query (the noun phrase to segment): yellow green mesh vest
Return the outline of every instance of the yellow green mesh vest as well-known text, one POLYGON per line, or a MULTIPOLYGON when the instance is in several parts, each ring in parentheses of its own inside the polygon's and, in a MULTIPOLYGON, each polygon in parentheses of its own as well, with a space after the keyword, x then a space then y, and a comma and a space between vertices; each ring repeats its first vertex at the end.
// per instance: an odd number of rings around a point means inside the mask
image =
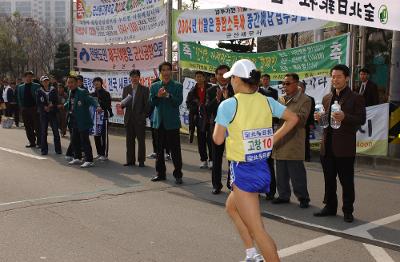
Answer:
POLYGON ((233 121, 228 126, 228 136, 226 139, 226 143, 227 159, 232 161, 241 162, 249 162, 268 158, 271 152, 273 143, 272 136, 273 136, 272 121, 272 112, 266 97, 257 92, 252 94, 244 94, 240 93, 235 95, 237 102, 236 112, 233 121))

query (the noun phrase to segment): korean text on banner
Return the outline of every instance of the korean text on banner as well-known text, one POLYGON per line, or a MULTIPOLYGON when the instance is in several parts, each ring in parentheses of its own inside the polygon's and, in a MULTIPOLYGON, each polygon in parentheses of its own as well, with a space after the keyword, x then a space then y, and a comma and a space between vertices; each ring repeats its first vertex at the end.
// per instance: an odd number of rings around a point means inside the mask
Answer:
POLYGON ((206 47, 196 43, 188 42, 179 42, 179 49, 180 67, 209 72, 214 72, 218 65, 225 64, 232 66, 235 61, 242 59, 249 59, 253 61, 261 72, 270 74, 272 80, 282 80, 287 72, 295 72, 299 74, 300 78, 308 78, 314 76, 325 75, 329 75, 332 67, 337 64, 348 64, 349 54, 348 48, 349 44, 349 34, 338 36, 324 41, 295 48, 265 53, 236 53, 224 51, 220 49, 214 49, 206 47))
POLYGON ((157 68, 159 64, 164 61, 165 53, 165 37, 136 43, 117 45, 92 45, 76 44, 77 52, 77 67, 81 68, 99 70, 120 70, 143 69, 157 68))
MULTIPOLYGON (((85 15, 90 12, 90 10, 83 15, 79 14, 80 10, 77 11, 79 16, 88 18, 79 19, 74 21, 74 41, 80 43, 97 43, 101 44, 116 43, 144 40, 162 35, 166 33, 167 21, 166 6, 157 4, 140 4, 137 8, 127 12, 122 12, 118 14, 108 14, 107 11, 103 11, 108 15, 85 15)), ((146 3, 151 2, 151 0, 145 1, 143 2, 146 3)))
POLYGON ((268 36, 313 30, 335 24, 324 20, 319 20, 297 16, 250 9, 239 7, 227 7, 229 8, 214 9, 181 11, 173 10, 173 35, 174 41, 185 41, 189 42, 194 41, 229 40, 268 36))
MULTIPOLYGON (((131 84, 129 76, 129 71, 117 71, 113 72, 80 72, 84 79, 83 83, 90 93, 94 92, 95 90, 92 82, 95 77, 101 77, 103 80, 103 85, 105 89, 109 92, 112 98, 121 99, 122 97, 123 88, 131 84)), ((153 80, 157 78, 158 74, 157 69, 145 71, 141 70, 140 83, 146 87, 150 87, 153 80)))
POLYGON ((399 20, 400 14, 400 0, 358 0, 354 1, 342 0, 258 0, 219 0, 219 3, 223 3, 229 5, 235 5, 250 8, 264 10, 281 13, 288 13, 292 15, 305 15, 312 18, 320 19, 364 26, 379 28, 383 29, 400 31, 400 24, 399 20))

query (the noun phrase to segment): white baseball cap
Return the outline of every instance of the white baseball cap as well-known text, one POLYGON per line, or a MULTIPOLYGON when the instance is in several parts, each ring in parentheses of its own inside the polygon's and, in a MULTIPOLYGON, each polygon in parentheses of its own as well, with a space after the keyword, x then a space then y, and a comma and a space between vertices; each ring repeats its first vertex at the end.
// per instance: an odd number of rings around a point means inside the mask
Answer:
POLYGON ((42 82, 46 80, 49 80, 48 76, 45 75, 40 78, 40 82, 42 82))
POLYGON ((250 75, 253 70, 257 70, 255 64, 251 61, 247 59, 242 59, 237 61, 233 64, 233 65, 230 71, 224 74, 223 77, 226 79, 232 76, 233 75, 242 78, 249 78, 252 76, 250 75))

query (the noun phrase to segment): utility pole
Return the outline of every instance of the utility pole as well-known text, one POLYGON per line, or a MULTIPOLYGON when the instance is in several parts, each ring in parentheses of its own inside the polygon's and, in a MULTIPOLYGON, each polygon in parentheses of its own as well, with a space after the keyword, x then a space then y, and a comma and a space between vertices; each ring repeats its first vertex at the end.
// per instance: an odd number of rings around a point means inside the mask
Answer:
POLYGON ((360 26, 359 29, 359 52, 360 50, 359 59, 359 64, 361 68, 364 68, 366 65, 365 56, 366 58, 366 51, 367 39, 366 30, 367 30, 365 26, 360 26))
MULTIPOLYGON (((400 31, 393 31, 392 49, 391 60, 390 83, 389 98, 390 104, 396 108, 400 108, 400 73, 399 75, 400 69, 400 31)), ((394 157, 400 157, 400 142, 399 144, 400 136, 399 119, 395 119, 395 114, 392 114, 391 119, 392 124, 391 131, 394 139, 389 145, 389 156, 394 157)))
POLYGON ((349 63, 349 67, 351 71, 350 85, 352 88, 355 83, 354 82, 355 69, 357 66, 357 51, 358 47, 357 42, 357 26, 353 25, 349 25, 350 37, 350 46, 351 54, 349 63))
POLYGON ((172 63, 172 20, 173 4, 173 0, 168 0, 167 5, 167 14, 168 18, 166 19, 168 20, 167 27, 167 61, 171 63, 172 63))
POLYGON ((324 29, 316 29, 318 30, 314 30, 314 43, 319 42, 324 40, 324 29))
POLYGON ((73 10, 74 6, 74 0, 70 0, 70 62, 70 71, 73 71, 74 69, 74 21, 74 14, 73 10))

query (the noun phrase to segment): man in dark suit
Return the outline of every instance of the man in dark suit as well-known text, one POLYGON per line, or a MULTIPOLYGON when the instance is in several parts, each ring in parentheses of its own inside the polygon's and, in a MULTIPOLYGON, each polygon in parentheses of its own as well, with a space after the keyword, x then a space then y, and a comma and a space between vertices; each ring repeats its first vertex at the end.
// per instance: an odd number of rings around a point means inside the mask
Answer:
POLYGON ((180 129, 181 125, 179 108, 183 100, 183 85, 173 80, 172 79, 172 64, 168 62, 163 62, 159 67, 162 80, 153 84, 152 84, 150 92, 150 102, 153 107, 154 105, 153 125, 157 142, 157 148, 156 169, 157 175, 151 179, 154 182, 166 180, 166 171, 164 151, 165 144, 168 144, 170 149, 174 168, 173 174, 176 180, 176 184, 182 184, 182 160, 180 138, 180 129))
POLYGON ((366 107, 375 105, 379 104, 379 95, 377 86, 373 81, 369 80, 370 73, 368 69, 364 68, 360 70, 359 75, 361 83, 358 87, 354 89, 354 92, 358 93, 364 97, 366 107))
POLYGON ((123 88, 122 102, 121 107, 125 109, 124 122, 126 130, 126 162, 124 166, 136 166, 135 139, 138 141, 138 157, 139 167, 144 167, 145 157, 146 153, 145 138, 146 118, 149 112, 149 88, 144 86, 139 83, 140 77, 140 70, 132 70, 130 73, 131 84, 123 88))
MULTIPOLYGON (((226 65, 220 65, 215 71, 215 75, 218 83, 207 90, 206 99, 206 108, 209 120, 210 120, 210 126, 211 134, 213 134, 215 125, 215 119, 217 115, 218 107, 222 101, 230 97, 234 96, 234 91, 230 83, 230 79, 225 79, 222 75, 231 69, 226 65)), ((212 145, 212 159, 213 163, 212 170, 212 181, 213 187, 212 194, 219 194, 223 186, 221 181, 222 175, 222 167, 223 155, 225 147, 225 143, 220 145, 216 145, 213 140, 212 145)), ((227 186, 230 187, 230 183, 228 178, 227 186)))
POLYGON ((24 75, 25 79, 24 83, 18 86, 17 89, 18 104, 22 111, 22 115, 26 133, 29 143, 26 147, 40 147, 40 124, 39 115, 37 111, 36 104, 36 98, 37 92, 40 88, 39 84, 33 82, 34 75, 32 71, 27 71, 24 75))
POLYGON ((53 133, 55 153, 62 154, 60 136, 58 128, 57 117, 58 108, 61 107, 58 103, 58 97, 57 90, 50 86, 49 78, 46 76, 42 76, 40 80, 42 87, 37 92, 37 106, 40 117, 41 133, 41 155, 48 155, 48 145, 47 140, 48 128, 49 122, 53 133))
POLYGON ((189 128, 191 140, 192 143, 192 139, 195 129, 197 132, 198 148, 200 156, 200 160, 202 163, 200 167, 201 168, 206 170, 209 166, 212 167, 212 135, 210 132, 210 124, 208 119, 207 112, 205 104, 206 100, 206 94, 207 90, 212 86, 206 82, 205 73, 201 71, 197 71, 195 74, 196 84, 189 92, 187 96, 186 104, 189 111, 189 128), (207 147, 208 149, 208 155, 207 152, 207 147))
POLYGON ((101 132, 99 135, 95 135, 94 137, 97 154, 96 159, 100 161, 104 161, 108 160, 109 141, 108 134, 108 119, 113 116, 111 105, 111 96, 108 91, 104 89, 103 84, 103 80, 99 77, 95 77, 93 80, 93 84, 95 88, 95 92, 90 95, 95 98, 96 98, 100 106, 104 112, 104 116, 102 126, 101 132))
MULTIPOLYGON (((338 202, 336 192, 337 186, 336 179, 337 175, 342 186, 343 196, 343 205, 342 210, 344 214, 344 221, 350 223, 354 220, 353 213, 354 209, 353 205, 355 200, 354 179, 354 163, 356 152, 356 133, 360 126, 364 124, 366 120, 366 113, 364 100, 362 96, 356 93, 352 92, 348 84, 350 77, 350 69, 344 65, 337 65, 331 69, 333 92, 324 96, 322 103, 326 113, 331 114, 331 107, 336 100, 341 106, 341 111, 333 113, 332 116, 335 120, 341 122, 341 126, 336 130, 331 127, 325 128, 322 139, 320 152, 325 182, 325 196, 326 206, 321 210, 313 215, 318 217, 331 216, 335 216, 337 212, 338 202)), ((317 112, 314 117, 319 121, 320 116, 317 112)))
POLYGON ((67 79, 67 84, 70 91, 68 99, 64 106, 69 113, 69 123, 72 129, 72 135, 71 140, 73 144, 72 148, 74 151, 74 159, 68 163, 71 165, 81 164, 82 152, 82 147, 85 154, 85 162, 81 166, 82 168, 86 168, 94 166, 92 149, 89 137, 89 130, 93 127, 93 123, 89 108, 91 106, 96 107, 97 112, 103 112, 97 101, 85 90, 78 88, 78 81, 76 76, 69 76, 67 79))
POLYGON ((278 91, 270 86, 270 75, 268 74, 264 74, 262 77, 262 84, 259 88, 259 92, 265 96, 270 97, 271 97, 276 100, 278 100, 278 91))

